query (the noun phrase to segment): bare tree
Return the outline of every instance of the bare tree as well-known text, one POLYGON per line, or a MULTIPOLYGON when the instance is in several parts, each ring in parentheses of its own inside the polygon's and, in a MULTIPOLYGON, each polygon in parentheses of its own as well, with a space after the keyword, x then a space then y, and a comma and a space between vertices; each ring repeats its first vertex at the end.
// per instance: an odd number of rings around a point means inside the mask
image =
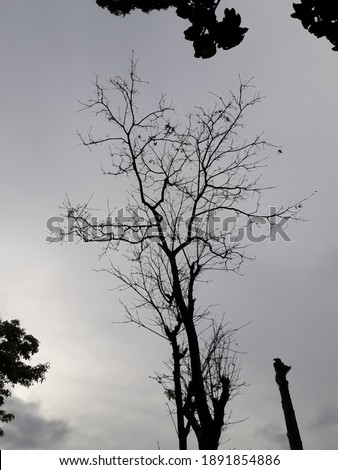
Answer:
POLYGON ((64 205, 69 219, 68 233, 77 234, 84 242, 102 242, 105 251, 122 249, 130 264, 130 270, 121 268, 111 261, 108 271, 136 294, 134 304, 124 305, 128 321, 139 325, 169 341, 173 356, 169 363, 169 375, 156 375, 175 405, 177 429, 180 449, 187 449, 187 436, 192 429, 201 449, 217 449, 225 422, 225 407, 230 397, 238 391, 239 383, 233 339, 235 331, 222 321, 218 323, 210 305, 196 304, 197 283, 206 280, 205 274, 220 270, 237 272, 246 258, 245 245, 238 230, 239 224, 249 230, 254 225, 266 224, 274 232, 281 221, 298 218, 299 203, 267 212, 260 213, 260 198, 264 189, 256 172, 258 168, 265 166, 265 158, 256 156, 267 144, 261 134, 248 141, 241 137, 245 112, 262 99, 249 82, 240 82, 238 94, 231 94, 229 101, 212 94, 215 103, 211 109, 196 107, 183 124, 178 122, 175 108, 162 97, 154 110, 142 114, 137 105, 137 95, 143 82, 136 74, 136 63, 132 59, 128 79, 117 77, 109 80, 109 89, 103 87, 97 78, 94 84, 96 96, 83 104, 83 109, 93 111, 109 125, 108 134, 96 138, 91 131, 86 137, 80 136, 84 145, 90 149, 98 145, 106 145, 111 156, 111 167, 103 170, 104 174, 130 178, 129 198, 124 211, 113 218, 113 211, 107 203, 107 217, 98 221, 88 203, 73 205, 68 198, 64 205), (109 90, 116 94, 111 102, 109 90))

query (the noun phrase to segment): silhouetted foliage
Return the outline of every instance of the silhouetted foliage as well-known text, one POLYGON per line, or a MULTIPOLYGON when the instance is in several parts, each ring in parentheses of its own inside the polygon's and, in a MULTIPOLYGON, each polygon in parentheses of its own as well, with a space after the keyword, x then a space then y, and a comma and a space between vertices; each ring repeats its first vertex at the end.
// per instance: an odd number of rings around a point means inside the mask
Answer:
POLYGON ((225 8, 223 17, 220 22, 216 17, 216 10, 220 2, 219 0, 189 0, 160 1, 144 0, 135 1, 111 0, 97 0, 97 4, 102 8, 106 8, 113 14, 119 16, 123 16, 129 13, 133 10, 138 9, 147 13, 153 10, 162 10, 171 7, 176 7, 176 15, 191 22, 191 26, 184 31, 185 39, 192 41, 195 52, 195 57, 200 58, 209 58, 215 55, 218 47, 227 50, 239 45, 242 41, 248 29, 241 26, 241 16, 233 9, 225 8))
MULTIPOLYGON (((222 0, 134 0, 95 0, 99 7, 105 8, 117 16, 124 16, 135 10, 140 10, 146 13, 156 10, 165 10, 171 7, 175 7, 177 16, 189 21, 192 25, 184 31, 185 38, 193 43, 196 58, 209 58, 215 55, 218 48, 226 50, 236 47, 241 43, 248 29, 241 26, 241 15, 233 8, 225 8, 222 20, 217 20, 216 11, 222 0)), ((306 30, 320 38, 325 37, 334 45, 333 50, 338 51, 338 6, 337 1, 329 0, 304 0, 293 4, 295 12, 291 16, 300 20, 306 30)))
POLYGON ((338 52, 338 5, 337 1, 329 0, 302 0, 301 3, 294 3, 293 7, 295 11, 291 16, 301 21, 304 28, 308 30, 312 34, 319 38, 325 37, 334 45, 333 50, 338 52))
POLYGON ((81 105, 106 121, 106 129, 98 138, 90 131, 87 137, 80 136, 84 145, 91 149, 96 146, 106 145, 111 159, 110 170, 103 170, 104 174, 131 180, 129 196, 125 207, 115 217, 107 202, 107 217, 97 219, 88 203, 73 205, 68 198, 63 207, 70 223, 64 227, 64 233, 77 235, 85 242, 100 242, 104 244, 103 254, 122 249, 125 257, 122 269, 112 260, 107 271, 119 280, 123 288, 127 288, 136 294, 135 303, 124 305, 128 322, 147 329, 170 343, 173 358, 168 362, 170 374, 158 374, 155 378, 164 388, 167 398, 175 404, 180 449, 187 449, 187 435, 193 429, 200 449, 218 449, 221 434, 227 423, 225 407, 239 386, 233 337, 236 330, 229 329, 223 321, 218 321, 210 306, 197 305, 196 289, 206 275, 216 270, 237 272, 246 258, 245 245, 237 230, 239 226, 248 228, 265 223, 274 232, 279 222, 298 218, 299 203, 269 211, 260 210, 260 200, 264 189, 255 170, 264 166, 265 158, 256 156, 268 144, 260 134, 247 139, 242 135, 245 112, 261 100, 249 82, 240 83, 238 94, 231 94, 229 100, 213 95, 215 102, 210 110, 199 106, 180 124, 173 104, 167 104, 163 95, 153 110, 141 112, 137 102, 140 86, 145 83, 136 75, 136 63, 132 61, 128 79, 117 77, 109 79, 109 88, 102 86, 96 78, 94 97, 81 105), (130 263, 130 272, 125 266, 127 259, 130 263))
MULTIPOLYGON (((10 321, 0 320, 0 408, 4 403, 4 399, 11 396, 11 392, 6 386, 13 387, 18 384, 29 388, 35 382, 42 382, 45 378, 45 374, 49 367, 49 363, 34 366, 27 365, 24 361, 29 361, 33 355, 37 353, 39 349, 39 341, 31 335, 27 334, 23 328, 21 328, 19 320, 15 319, 10 321)), ((0 422, 8 422, 15 418, 13 414, 0 409, 0 422)), ((0 427, 0 436, 3 436, 3 431, 0 427)))

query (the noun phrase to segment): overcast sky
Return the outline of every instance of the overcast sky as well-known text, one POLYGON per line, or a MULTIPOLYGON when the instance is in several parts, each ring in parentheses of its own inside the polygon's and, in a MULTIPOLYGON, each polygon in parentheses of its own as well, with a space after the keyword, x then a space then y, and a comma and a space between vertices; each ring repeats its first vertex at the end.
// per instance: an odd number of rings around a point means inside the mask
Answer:
POLYGON ((272 151, 263 181, 278 188, 268 193, 271 206, 296 201, 318 191, 304 206, 302 215, 308 222, 289 224, 288 233, 292 240, 254 244, 249 253, 257 259, 242 266, 243 277, 228 273, 218 274, 207 290, 196 293, 201 301, 214 303, 217 315, 225 313, 235 328, 251 321, 237 336, 240 350, 247 352, 241 358, 241 378, 249 385, 229 405, 235 424, 224 434, 222 448, 288 449, 278 389, 274 381, 273 358, 278 357, 292 366, 288 379, 305 449, 337 449, 338 435, 337 303, 338 299, 337 268, 338 264, 337 165, 338 53, 332 52, 328 41, 316 39, 303 29, 300 22, 290 18, 293 1, 243 0, 232 2, 241 14, 243 25, 250 28, 242 45, 230 51, 220 51, 210 60, 194 59, 192 45, 182 37, 189 24, 170 11, 117 18, 97 6, 95 0, 19 0, 1 3, 0 19, 1 81, 1 154, 0 191, 1 221, 0 310, 4 319, 18 318, 27 331, 41 340, 40 353, 33 360, 52 364, 45 382, 28 389, 16 388, 5 409, 15 412, 16 419, 4 427, 6 434, 0 443, 2 449, 140 449, 177 449, 177 440, 166 406, 162 388, 148 377, 163 369, 162 362, 170 353, 168 346, 149 334, 132 326, 111 324, 124 318, 113 278, 97 270, 107 265, 97 245, 46 243, 48 218, 61 214, 59 207, 68 195, 74 203, 86 201, 94 192, 92 207, 104 208, 106 199, 123 204, 119 182, 101 174, 100 161, 105 161, 102 151, 90 153, 80 145, 76 130, 87 131, 95 118, 79 111, 79 101, 89 98, 96 73, 104 81, 113 75, 126 73, 132 49, 139 60, 139 75, 150 83, 141 99, 148 104, 156 101, 161 92, 174 99, 182 115, 198 104, 212 104, 209 90, 227 97, 230 89, 236 91, 239 74, 244 80, 253 77, 255 86, 267 99, 249 112, 245 133, 263 129, 268 140, 283 147, 282 156, 272 151))

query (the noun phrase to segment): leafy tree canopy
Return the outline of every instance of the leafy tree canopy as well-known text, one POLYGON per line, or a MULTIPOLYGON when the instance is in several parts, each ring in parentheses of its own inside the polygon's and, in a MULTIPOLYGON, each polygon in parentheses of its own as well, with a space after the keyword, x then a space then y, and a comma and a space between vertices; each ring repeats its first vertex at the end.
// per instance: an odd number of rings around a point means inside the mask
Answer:
MULTIPOLYGON (((27 387, 31 386, 35 382, 42 382, 49 367, 49 363, 30 366, 23 361, 29 361, 33 355, 37 353, 39 349, 39 341, 31 335, 27 334, 23 328, 21 328, 19 320, 4 321, 0 319, 0 408, 4 403, 4 399, 10 397, 11 393, 7 386, 14 386, 18 384, 27 387)), ((13 414, 0 409, 0 422, 8 422, 15 418, 13 414)), ((0 436, 3 436, 3 431, 0 427, 0 436)))
MULTIPOLYGON (((187 20, 192 24, 184 32, 185 38, 193 43, 196 58, 209 58, 215 55, 218 48, 227 50, 237 46, 241 43, 248 29, 241 26, 241 15, 234 9, 225 8, 222 20, 217 20, 216 11, 222 0, 95 0, 99 7, 108 9, 113 15, 124 16, 134 10, 140 10, 146 13, 155 10, 164 10, 172 7, 176 8, 176 15, 187 20)), ((338 51, 338 5, 336 1, 328 0, 301 0, 301 2, 292 4, 295 11, 291 16, 301 21, 304 28, 319 38, 324 36, 334 45, 333 50, 338 51)))

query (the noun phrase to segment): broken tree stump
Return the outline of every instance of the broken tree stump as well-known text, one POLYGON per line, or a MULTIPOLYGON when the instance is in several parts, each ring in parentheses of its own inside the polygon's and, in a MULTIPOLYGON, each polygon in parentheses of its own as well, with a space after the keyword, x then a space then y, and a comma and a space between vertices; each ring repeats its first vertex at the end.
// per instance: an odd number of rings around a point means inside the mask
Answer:
POLYGON ((278 385, 281 397, 281 401, 284 414, 290 448, 292 450, 303 450, 303 447, 297 422, 290 394, 288 381, 286 378, 287 373, 291 370, 291 366, 286 366, 279 358, 275 358, 273 363, 276 374, 275 378, 278 385))

